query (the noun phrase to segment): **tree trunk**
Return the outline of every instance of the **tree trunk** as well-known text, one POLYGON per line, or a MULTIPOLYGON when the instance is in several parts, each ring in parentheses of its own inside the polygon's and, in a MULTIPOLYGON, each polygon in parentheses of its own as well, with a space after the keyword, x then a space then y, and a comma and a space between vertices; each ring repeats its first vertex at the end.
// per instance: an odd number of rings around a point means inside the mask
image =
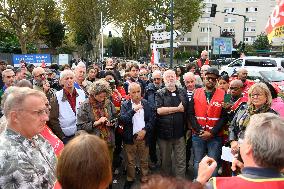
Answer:
POLYGON ((27 54, 27 47, 26 40, 23 38, 25 37, 19 36, 19 40, 21 48, 21 49, 22 54, 27 54))

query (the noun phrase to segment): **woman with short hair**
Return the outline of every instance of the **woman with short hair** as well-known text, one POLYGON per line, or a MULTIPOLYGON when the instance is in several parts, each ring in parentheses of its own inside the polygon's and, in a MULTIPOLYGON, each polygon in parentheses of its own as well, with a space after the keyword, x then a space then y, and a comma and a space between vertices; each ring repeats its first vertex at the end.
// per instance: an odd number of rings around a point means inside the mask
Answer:
POLYGON ((229 140, 231 145, 232 151, 232 153, 236 154, 237 153, 239 148, 238 145, 238 139, 243 137, 244 132, 250 120, 250 117, 255 114, 264 113, 269 112, 277 114, 272 108, 271 110, 272 97, 270 91, 265 83, 257 83, 253 85, 249 88, 248 95, 248 102, 246 106, 241 107, 234 117, 230 126, 229 127, 229 140))
POLYGON ((88 90, 89 98, 82 103, 79 109, 77 116, 77 124, 78 130, 83 130, 91 134, 98 135, 101 139, 105 140, 108 145, 111 159, 112 159, 114 146, 115 145, 114 126, 116 123, 115 119, 116 113, 115 108, 113 104, 109 99, 111 93, 111 89, 108 82, 103 79, 101 79, 91 84, 88 90))

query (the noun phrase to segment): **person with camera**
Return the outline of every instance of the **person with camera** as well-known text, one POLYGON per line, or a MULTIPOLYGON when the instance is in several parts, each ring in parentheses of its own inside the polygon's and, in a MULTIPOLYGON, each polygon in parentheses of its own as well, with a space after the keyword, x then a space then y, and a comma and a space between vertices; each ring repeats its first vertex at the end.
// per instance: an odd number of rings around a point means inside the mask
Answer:
MULTIPOLYGON (((194 157, 194 172, 195 178, 197 175, 198 165, 207 152, 209 157, 213 158, 218 163, 221 156, 222 140, 221 136, 223 128, 227 121, 226 110, 221 106, 224 101, 225 91, 216 87, 217 81, 219 77, 219 71, 215 68, 210 67, 206 73, 204 83, 205 88, 199 88, 194 91, 193 97, 189 103, 188 112, 188 118, 191 125, 193 134, 192 137, 192 144, 194 157)), ((216 168, 212 176, 217 176, 217 170, 216 168)))
POLYGON ((130 189, 134 182, 135 178, 135 172, 136 158, 140 161, 141 172, 142 176, 141 178, 141 182, 145 182, 149 170, 148 165, 149 149, 148 145, 152 130, 153 120, 153 111, 149 104, 148 104, 147 100, 141 98, 141 88, 139 84, 135 82, 129 83, 129 94, 131 99, 123 102, 121 107, 120 118, 121 121, 124 125, 123 139, 127 160, 127 178, 123 189, 130 189))
POLYGON ((98 135, 101 139, 105 140, 108 145, 110 156, 112 160, 115 142, 114 131, 115 126, 116 122, 116 111, 113 103, 108 99, 111 94, 111 89, 108 82, 103 79, 101 79, 91 84, 88 90, 89 98, 84 101, 79 108, 77 116, 77 124, 78 130, 83 130, 91 134, 98 135))

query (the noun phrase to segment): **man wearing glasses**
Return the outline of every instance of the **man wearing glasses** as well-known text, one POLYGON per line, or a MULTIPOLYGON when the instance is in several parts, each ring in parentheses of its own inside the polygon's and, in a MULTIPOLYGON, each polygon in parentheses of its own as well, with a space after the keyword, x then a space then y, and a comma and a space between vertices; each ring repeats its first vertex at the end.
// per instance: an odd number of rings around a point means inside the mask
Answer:
MULTIPOLYGON (((188 115, 189 121, 192 127, 193 134, 192 137, 192 143, 194 158, 194 175, 196 178, 198 169, 198 165, 207 152, 208 156, 214 159, 217 163, 221 156, 222 141, 221 136, 223 127, 226 123, 226 112, 222 105, 224 101, 225 91, 216 87, 217 81, 219 77, 219 71, 215 68, 210 67, 206 73, 204 83, 204 88, 195 89, 192 100, 189 102, 188 115)), ((216 168, 212 176, 217 176, 217 170, 216 168)))
MULTIPOLYGON (((145 91, 146 91, 145 94, 144 98, 147 100, 153 111, 154 112, 156 112, 155 99, 156 99, 157 91, 162 88, 164 87, 162 76, 162 73, 159 71, 157 70, 152 73, 152 78, 153 82, 148 84, 145 91)), ((156 150, 157 132, 155 126, 154 124, 152 134, 150 138, 149 149, 149 153, 151 162, 149 166, 153 169, 157 167, 158 160, 156 150)), ((155 118, 153 122, 155 125, 155 118)))
POLYGON ((36 90, 25 87, 26 88, 18 88, 16 87, 7 93, 4 104, 4 113, 7 120, 7 128, 1 136, 0 139, 0 160, 1 164, 0 175, 0 188, 28 188, 32 189, 39 188, 53 188, 56 181, 55 171, 56 161, 56 157, 52 148, 48 141, 43 138, 40 134, 44 129, 49 117, 49 110, 46 105, 47 99, 44 93, 36 90))
POLYGON ((47 80, 46 79, 46 75, 45 70, 41 67, 37 67, 35 68, 34 68, 32 72, 33 80, 33 88, 37 90, 43 91, 43 81, 47 80))

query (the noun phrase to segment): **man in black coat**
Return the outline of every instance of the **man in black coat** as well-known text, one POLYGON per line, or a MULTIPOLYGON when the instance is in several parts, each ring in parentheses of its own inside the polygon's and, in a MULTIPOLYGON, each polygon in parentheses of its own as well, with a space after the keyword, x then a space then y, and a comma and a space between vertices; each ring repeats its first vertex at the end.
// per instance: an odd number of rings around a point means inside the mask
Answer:
POLYGON ((148 173, 148 163, 149 149, 148 145, 153 123, 153 112, 151 108, 146 100, 141 98, 141 88, 139 84, 135 82, 129 84, 128 88, 129 90, 129 94, 131 99, 124 102, 121 107, 120 118, 121 121, 124 125, 123 140, 126 153, 127 161, 127 179, 124 186, 124 189, 130 189, 135 179, 135 169, 136 157, 140 159, 140 163, 142 176, 141 181, 144 182, 148 173))

